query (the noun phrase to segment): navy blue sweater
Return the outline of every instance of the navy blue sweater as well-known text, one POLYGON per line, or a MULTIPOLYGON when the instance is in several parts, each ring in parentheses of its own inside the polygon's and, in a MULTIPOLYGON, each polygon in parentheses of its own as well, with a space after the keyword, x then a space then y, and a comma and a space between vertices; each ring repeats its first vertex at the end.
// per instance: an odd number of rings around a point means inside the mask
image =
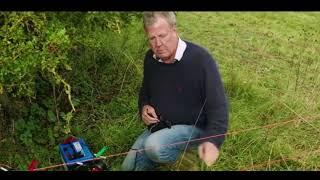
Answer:
MULTIPOLYGON (((171 64, 167 64, 159 62, 153 58, 153 53, 150 49, 146 54, 144 61, 144 75, 142 85, 139 96, 139 111, 141 116, 142 107, 147 104, 155 107, 158 112, 166 119, 170 120, 174 124, 181 124, 194 125, 206 98, 206 103, 197 123, 196 126, 204 130, 204 132, 200 137, 207 137, 226 133, 228 125, 228 114, 227 99, 224 90, 222 81, 216 64, 212 56, 203 48, 195 44, 186 41, 187 47, 181 60, 171 64)), ((223 135, 207 139, 203 139, 201 142, 208 141, 214 143, 219 149, 225 138, 223 135)))

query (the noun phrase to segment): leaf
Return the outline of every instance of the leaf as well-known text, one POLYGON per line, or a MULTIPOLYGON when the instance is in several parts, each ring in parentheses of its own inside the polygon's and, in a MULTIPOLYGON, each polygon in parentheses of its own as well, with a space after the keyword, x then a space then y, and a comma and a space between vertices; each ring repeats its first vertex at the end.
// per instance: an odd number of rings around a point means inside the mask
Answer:
POLYGON ((51 110, 48 110, 47 114, 48 116, 48 120, 51 122, 55 122, 56 120, 56 118, 54 114, 51 110))
POLYGON ((65 113, 64 112, 60 112, 60 117, 64 118, 65 117, 65 113))
POLYGON ((71 66, 67 64, 64 64, 64 65, 67 71, 68 70, 72 70, 71 66))
POLYGON ((80 100, 77 98, 73 98, 72 102, 75 107, 79 105, 80 104, 80 100))
POLYGON ((48 135, 50 143, 51 144, 53 145, 55 142, 54 133, 52 129, 50 127, 48 130, 48 135))

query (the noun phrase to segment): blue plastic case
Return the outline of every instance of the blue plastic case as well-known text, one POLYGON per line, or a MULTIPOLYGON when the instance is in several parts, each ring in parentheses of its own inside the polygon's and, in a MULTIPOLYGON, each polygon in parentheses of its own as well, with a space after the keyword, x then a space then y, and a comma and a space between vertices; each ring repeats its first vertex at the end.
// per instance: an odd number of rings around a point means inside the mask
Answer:
POLYGON ((60 144, 59 147, 60 153, 65 164, 67 164, 66 167, 69 171, 70 170, 78 166, 82 163, 93 160, 94 156, 92 152, 89 150, 88 146, 84 141, 84 140, 80 138, 75 141, 69 142, 70 143, 60 144))

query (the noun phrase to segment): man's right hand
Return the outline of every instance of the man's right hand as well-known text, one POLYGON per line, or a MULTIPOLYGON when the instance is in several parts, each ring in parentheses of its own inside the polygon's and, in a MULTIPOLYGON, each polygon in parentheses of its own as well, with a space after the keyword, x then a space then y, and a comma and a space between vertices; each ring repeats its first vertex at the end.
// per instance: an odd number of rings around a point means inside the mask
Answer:
POLYGON ((153 107, 149 105, 145 105, 144 107, 143 105, 142 112, 142 119, 146 125, 154 124, 155 123, 159 122, 159 120, 156 113, 154 108, 153 107))

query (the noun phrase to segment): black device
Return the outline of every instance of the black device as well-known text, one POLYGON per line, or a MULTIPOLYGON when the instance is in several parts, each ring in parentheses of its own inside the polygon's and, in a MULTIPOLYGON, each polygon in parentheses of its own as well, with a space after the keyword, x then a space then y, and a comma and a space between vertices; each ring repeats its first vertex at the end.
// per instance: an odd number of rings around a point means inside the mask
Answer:
MULTIPOLYGON (((156 108, 154 108, 159 119, 159 122, 148 125, 148 129, 149 129, 151 133, 153 133, 157 131, 165 128, 169 128, 170 129, 172 125, 172 122, 169 120, 164 118, 156 108)), ((148 113, 149 116, 153 117, 152 114, 150 114, 148 113)))

